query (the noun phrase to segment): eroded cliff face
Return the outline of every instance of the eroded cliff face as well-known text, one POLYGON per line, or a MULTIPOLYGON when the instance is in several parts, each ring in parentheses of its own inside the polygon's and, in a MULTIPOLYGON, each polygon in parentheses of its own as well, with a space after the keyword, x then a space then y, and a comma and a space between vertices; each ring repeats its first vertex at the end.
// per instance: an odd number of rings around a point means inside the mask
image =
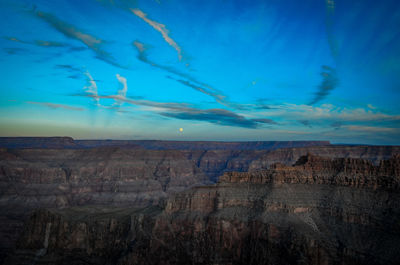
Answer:
MULTIPOLYGON (((105 146, 107 147, 80 149, 53 149, 49 148, 41 149, 14 149, 0 148, 0 210, 3 214, 0 218, 0 262, 3 253, 7 253, 9 249, 13 247, 17 236, 21 231, 23 222, 34 209, 41 208, 62 208, 76 206, 91 206, 102 205, 124 207, 141 207, 158 204, 160 200, 164 200, 169 194, 197 185, 202 185, 214 180, 225 171, 247 171, 250 162, 266 153, 266 151, 210 150, 148 150, 140 148, 105 146)), ((61 144, 55 139, 46 144, 61 144)), ((71 139, 63 139, 69 143, 71 139)))
POLYGON ((268 183, 279 184, 287 183, 292 184, 321 184, 347 186, 354 187, 379 189, 377 188, 395 190, 400 189, 400 155, 396 155, 389 159, 380 161, 379 165, 373 165, 369 160, 350 158, 338 158, 330 159, 309 154, 301 157, 293 166, 289 166, 279 163, 271 165, 271 169, 247 172, 227 172, 218 179, 222 183, 255 183, 264 184, 268 183))
POLYGON ((300 158, 295 166, 275 165, 264 171, 241 173, 225 173, 217 184, 192 188, 172 195, 165 203, 141 209, 110 209, 86 207, 60 210, 41 210, 34 213, 26 224, 17 249, 6 261, 10 264, 54 263, 59 264, 172 264, 398 264, 398 246, 400 242, 400 201, 399 184, 400 157, 396 156, 377 165, 363 159, 329 159, 310 155, 300 158))
POLYGON ((1 159, 0 164, 0 186, 2 202, 10 204, 23 204, 27 207, 62 207, 78 205, 98 204, 117 205, 139 205, 144 206, 165 196, 170 191, 180 190, 196 184, 207 182, 207 177, 197 166, 194 162, 187 159, 185 155, 180 152, 154 151, 139 149, 107 148, 98 149, 76 150, 37 149, 7 150, 0 150, 1 159))
POLYGON ((352 146, 330 145, 324 146, 313 146, 293 148, 283 148, 271 151, 262 156, 258 159, 254 160, 249 166, 249 170, 253 170, 266 169, 273 164, 280 163, 287 165, 292 165, 302 156, 309 154, 309 153, 314 155, 329 158, 361 158, 369 161, 375 164, 382 160, 388 159, 395 155, 400 153, 400 146, 352 146))
POLYGON ((208 177, 197 165, 194 161, 188 160, 186 154, 180 152, 106 147, 102 148, 73 150, 69 149, 0 149, 0 210, 2 214, 0 218, 0 257, 13 247, 17 236, 21 231, 23 222, 33 210, 41 207, 52 208, 62 208, 75 206, 102 205, 124 207, 142 207, 156 204, 170 193, 189 188, 194 185, 199 185, 208 181, 208 177))

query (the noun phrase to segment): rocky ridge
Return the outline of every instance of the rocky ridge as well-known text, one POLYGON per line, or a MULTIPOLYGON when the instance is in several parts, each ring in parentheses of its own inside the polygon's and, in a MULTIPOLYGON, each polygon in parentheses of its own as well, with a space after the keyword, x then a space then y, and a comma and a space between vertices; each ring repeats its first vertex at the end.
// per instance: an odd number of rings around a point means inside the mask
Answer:
POLYGON ((382 160, 390 159, 392 156, 400 153, 400 146, 367 146, 329 145, 317 147, 313 146, 293 148, 283 148, 275 150, 272 150, 252 161, 249 166, 249 170, 255 170, 266 169, 273 164, 278 163, 289 165, 293 165, 299 158, 308 154, 329 158, 361 158, 369 161, 375 164, 379 163, 382 160))
POLYGON ((288 148, 312 146, 321 146, 330 145, 330 141, 257 141, 239 142, 205 141, 174 141, 152 140, 76 140, 70 137, 0 137, 0 147, 7 148, 20 148, 51 149, 82 149, 104 147, 140 148, 150 150, 199 150, 203 151, 208 150, 234 150, 238 151, 247 150, 273 150, 281 148, 288 148))

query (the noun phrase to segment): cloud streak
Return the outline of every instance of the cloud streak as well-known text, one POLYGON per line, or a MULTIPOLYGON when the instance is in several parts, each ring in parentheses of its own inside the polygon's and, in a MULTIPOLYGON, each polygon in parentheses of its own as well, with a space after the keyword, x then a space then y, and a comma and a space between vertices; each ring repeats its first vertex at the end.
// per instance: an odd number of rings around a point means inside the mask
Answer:
POLYGON ((211 90, 194 84, 186 80, 176 79, 170 76, 167 76, 167 78, 169 78, 178 82, 184 85, 202 93, 209 96, 213 97, 215 101, 221 104, 229 106, 229 103, 225 101, 226 96, 222 95, 211 90))
POLYGON ((200 109, 189 108, 184 111, 174 112, 161 112, 160 115, 167 117, 185 120, 189 120, 204 121, 215 124, 219 125, 239 127, 255 129, 260 127, 263 124, 276 124, 275 122, 269 119, 248 119, 243 116, 237 114, 233 112, 223 109, 208 109, 204 110, 200 109))
POLYGON ((133 42, 133 46, 135 47, 138 52, 137 59, 151 66, 165 71, 171 74, 173 74, 188 80, 177 79, 167 75, 167 77, 195 90, 207 95, 213 97, 215 101, 225 106, 237 109, 245 109, 245 107, 241 104, 232 103, 227 100, 227 96, 223 95, 224 94, 207 84, 198 80, 191 76, 172 67, 161 65, 150 60, 147 55, 147 49, 146 45, 137 40, 133 42))
POLYGON ((87 85, 83 88, 85 91, 87 93, 93 98, 96 103, 96 106, 100 106, 98 94, 98 89, 97 85, 91 74, 87 71, 84 73, 87 78, 87 85))
POLYGON ((39 18, 47 23, 56 30, 64 35, 65 37, 79 41, 85 45, 90 49, 95 52, 97 58, 107 63, 120 68, 125 68, 118 64, 112 56, 107 52, 100 48, 101 45, 104 41, 83 31, 68 23, 61 20, 52 14, 40 11, 33 11, 37 18, 39 18))
POLYGON ((59 69, 65 70, 72 73, 80 73, 83 71, 79 68, 75 67, 71 65, 63 64, 59 64, 54 67, 54 68, 59 69))
POLYGON ((69 44, 61 42, 54 41, 38 40, 30 41, 26 41, 13 37, 6 36, 4 39, 15 42, 24 44, 37 46, 40 47, 59 48, 70 48, 70 51, 81 51, 86 49, 87 48, 73 46, 69 44))
POLYGON ((345 128, 351 131, 357 131, 371 133, 395 133, 400 131, 400 129, 396 128, 384 127, 364 126, 354 125, 350 125, 348 126, 342 126, 345 128))
POLYGON ((185 78, 202 86, 208 87, 209 89, 213 89, 211 86, 198 80, 191 76, 172 67, 159 64, 155 62, 148 59, 147 52, 147 45, 144 44, 137 40, 132 43, 138 52, 138 54, 137 58, 144 63, 149 64, 149 65, 154 67, 182 77, 185 78))
POLYGON ((316 104, 322 100, 339 84, 339 80, 338 80, 336 71, 334 68, 324 65, 322 67, 321 77, 322 75, 322 81, 320 85, 318 86, 318 90, 315 94, 314 99, 308 104, 311 105, 316 104))
MULTIPOLYGON (((315 94, 314 99, 308 104, 312 105, 317 103, 324 99, 332 90, 336 88, 339 83, 339 78, 338 80, 336 69, 325 65, 323 65, 321 75, 323 78, 322 83, 318 86, 318 90, 315 94)), ((329 47, 332 56, 335 62, 337 61, 338 57, 338 45, 333 31, 333 27, 334 19, 333 21, 335 10, 335 0, 325 0, 326 14, 326 30, 329 47)))
MULTIPOLYGON (((55 65, 54 68, 57 69, 65 71, 69 74, 68 75, 67 77, 73 79, 80 79, 82 78, 82 74, 83 70, 80 68, 67 64, 57 64, 59 65, 55 65)), ((96 81, 95 79, 94 81, 96 81)))
POLYGON ((179 60, 182 60, 182 52, 180 47, 169 35, 169 31, 164 24, 162 24, 148 18, 147 19, 147 14, 140 10, 141 9, 134 8, 130 8, 131 12, 140 18, 147 23, 156 30, 161 33, 161 34, 165 41, 177 51, 178 56, 179 60))
POLYGON ((121 89, 118 90, 118 95, 122 97, 126 97, 127 92, 128 88, 127 83, 127 79, 118 74, 116 74, 116 77, 118 81, 119 81, 122 86, 121 89))
POLYGON ((308 105, 284 104, 274 106, 275 108, 270 110, 267 112, 259 112, 258 115, 267 115, 270 117, 276 117, 290 122, 292 121, 296 123, 306 120, 311 124, 316 125, 329 125, 329 127, 340 127, 350 123, 365 124, 371 126, 371 124, 380 124, 385 123, 399 126, 400 115, 392 115, 374 110, 359 108, 349 108, 337 107, 330 104, 323 104, 317 107, 308 105))
MULTIPOLYGON (((158 111, 163 109, 176 110, 183 110, 189 107, 191 105, 189 104, 184 103, 166 102, 157 102, 148 100, 136 99, 129 98, 120 96, 121 95, 97 95, 96 98, 98 98, 113 99, 117 101, 121 101, 132 105, 144 106, 154 108, 151 110, 158 111)), ((95 96, 90 96, 93 97, 95 96)))
POLYGON ((165 117, 186 120, 193 120, 207 122, 218 125, 238 127, 255 129, 260 127, 265 124, 276 125, 277 123, 270 119, 249 119, 243 116, 228 110, 222 109, 200 109, 192 107, 191 105, 186 103, 164 102, 159 102, 147 100, 138 100, 132 99, 119 95, 101 95, 87 94, 83 96, 99 99, 101 98, 108 99, 113 99, 117 102, 124 102, 133 105, 146 107, 146 111, 154 112, 165 117))
POLYGON ((4 39, 15 42, 26 44, 32 44, 32 43, 18 39, 19 38, 6 36, 2 38, 4 38, 4 39))
POLYGON ((62 109, 78 111, 82 111, 86 110, 84 108, 76 107, 71 106, 62 104, 58 104, 46 102, 36 102, 28 101, 25 103, 39 105, 47 107, 53 109, 62 109))
MULTIPOLYGON (((314 99, 308 104, 312 105, 317 103, 324 99, 332 90, 336 88, 339 82, 337 75, 336 69, 325 65, 323 65, 321 75, 323 78, 322 83, 319 85, 318 90, 315 94, 314 99)), ((333 20, 335 9, 335 4, 334 0, 325 0, 326 10, 326 29, 328 42, 331 54, 334 60, 337 61, 338 55, 338 45, 335 37, 333 31, 333 20)))
MULTIPOLYGON (((118 99, 119 98, 127 99, 126 98, 126 97, 128 89, 127 83, 127 79, 118 74, 116 74, 116 77, 121 86, 121 87, 117 92, 118 99)), ((123 101, 116 99, 115 100, 114 106, 115 105, 119 106, 122 105, 123 101)))
POLYGON ((110 98, 128 103, 128 104, 151 107, 151 111, 155 112, 162 116, 172 118, 184 120, 190 120, 203 121, 219 125, 239 127, 255 129, 264 124, 269 124, 273 125, 278 123, 270 119, 248 119, 245 117, 228 110, 222 109, 200 109, 192 107, 188 104, 184 103, 179 103, 169 102, 165 103, 146 100, 134 100, 115 95, 116 96, 99 96, 102 98, 110 98))
MULTIPOLYGON (((97 86, 89 72, 85 73, 88 78, 88 85, 84 87, 86 94, 82 96, 93 98, 99 106, 99 99, 112 99, 116 102, 110 107, 105 107, 118 110, 122 103, 145 107, 144 111, 151 111, 165 117, 186 120, 190 120, 203 121, 219 125, 239 127, 255 129, 265 124, 273 125, 278 124, 271 119, 261 118, 250 119, 231 111, 223 109, 201 109, 193 107, 191 104, 170 102, 159 102, 148 100, 127 98, 126 95, 128 90, 127 79, 119 74, 115 74, 121 86, 116 95, 99 95, 98 92, 97 86)), ((75 95, 79 97, 83 95, 75 95)))

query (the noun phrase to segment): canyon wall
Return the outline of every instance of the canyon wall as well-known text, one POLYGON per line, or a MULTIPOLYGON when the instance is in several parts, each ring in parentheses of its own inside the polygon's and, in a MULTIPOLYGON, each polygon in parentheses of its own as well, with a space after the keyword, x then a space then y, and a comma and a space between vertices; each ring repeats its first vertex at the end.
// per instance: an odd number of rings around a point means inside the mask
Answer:
MULTIPOLYGON (((275 170, 285 184, 311 184, 315 178, 311 169, 306 167, 307 163, 299 164, 294 169, 290 169, 291 174, 283 173, 301 157, 307 154, 317 155, 326 158, 347 158, 333 163, 353 163, 351 159, 364 158, 366 164, 358 165, 360 174, 352 175, 348 171, 340 173, 344 183, 354 183, 353 187, 359 188, 366 183, 371 187, 376 187, 392 185, 395 190, 397 183, 391 178, 399 172, 388 172, 384 178, 378 169, 380 160, 387 159, 400 152, 400 146, 336 146, 322 141, 300 142, 200 142, 152 141, 79 140, 68 137, 52 137, 48 138, 28 137, 26 138, 0 138, 0 222, 0 262, 10 250, 14 248, 16 240, 22 231, 24 222, 35 209, 46 208, 54 210, 75 207, 157 207, 163 204, 172 194, 189 189, 194 186, 207 185, 217 182, 220 176, 223 183, 229 183, 227 177, 244 179, 246 175, 255 179, 271 170, 275 170), (372 172, 371 175, 362 175, 366 172, 372 172)), ((323 173, 318 172, 320 184, 331 185, 333 170, 323 173)), ((262 179, 260 185, 274 185, 279 184, 262 179)), ((314 161, 313 165, 320 163, 320 168, 326 168, 328 162, 314 161)))
POLYGON ((295 165, 273 164, 266 170, 243 172, 227 172, 220 177, 218 183, 190 188, 173 194, 155 205, 142 208, 112 208, 101 206, 84 206, 61 209, 44 209, 35 211, 27 221, 15 250, 6 260, 7 264, 207 264, 398 264, 397 254, 400 243, 400 156, 396 155, 389 159, 375 163, 365 159, 343 158, 332 159, 309 154, 299 158, 295 165))
POLYGON ((274 150, 272 150, 251 163, 249 167, 250 170, 266 169, 271 165, 277 163, 282 163, 288 165, 293 165, 300 157, 309 153, 311 154, 329 158, 360 158, 368 160, 375 164, 382 160, 387 159, 395 155, 400 153, 400 146, 359 146, 337 145, 330 145, 328 146, 321 146, 317 147, 313 146, 294 148, 285 148, 274 150))

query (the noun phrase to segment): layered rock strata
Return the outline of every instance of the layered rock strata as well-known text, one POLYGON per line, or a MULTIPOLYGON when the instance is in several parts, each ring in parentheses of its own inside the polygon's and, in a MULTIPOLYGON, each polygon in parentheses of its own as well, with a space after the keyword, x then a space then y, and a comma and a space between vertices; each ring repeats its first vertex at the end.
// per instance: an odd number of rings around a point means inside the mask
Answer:
POLYGON ((208 178, 195 162, 188 160, 186 154, 178 152, 107 147, 103 148, 71 150, 67 149, 0 149, 0 209, 2 213, 0 217, 0 258, 14 245, 16 237, 20 232, 24 221, 33 210, 41 207, 58 208, 92 205, 103 205, 124 207, 143 207, 149 205, 158 204, 159 200, 166 198, 169 193, 189 188, 194 185, 200 185, 208 181, 208 178))
POLYGON ((309 153, 315 155, 328 158, 361 158, 370 161, 375 164, 379 163, 379 161, 388 159, 397 154, 400 154, 400 146, 362 146, 330 145, 328 146, 318 146, 320 147, 313 146, 294 148, 283 148, 270 151, 251 162, 249 166, 249 170, 253 170, 266 169, 273 164, 280 163, 288 165, 292 165, 302 156, 309 154, 309 153))
POLYGON ((16 250, 6 261, 10 264, 57 264, 143 264, 398 264, 397 254, 400 241, 400 157, 396 156, 377 165, 363 159, 329 159, 308 155, 300 158, 294 166, 275 165, 264 171, 241 173, 225 173, 217 184, 197 187, 177 193, 169 198, 165 203, 141 209, 112 209, 85 207, 60 210, 41 210, 34 213, 25 226, 16 250))

